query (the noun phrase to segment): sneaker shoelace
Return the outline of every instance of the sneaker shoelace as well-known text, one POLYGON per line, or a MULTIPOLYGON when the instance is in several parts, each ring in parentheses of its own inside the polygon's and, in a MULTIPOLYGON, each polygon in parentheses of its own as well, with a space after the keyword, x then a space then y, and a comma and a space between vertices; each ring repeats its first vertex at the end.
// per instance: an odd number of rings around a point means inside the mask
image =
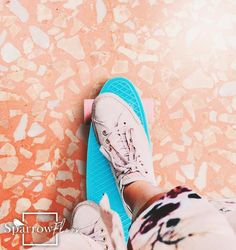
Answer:
MULTIPOLYGON (((108 147, 100 146, 100 150, 106 158, 111 161, 116 173, 116 177, 117 177, 120 189, 122 189, 123 181, 124 177, 131 173, 135 173, 136 172, 140 173, 143 168, 143 163, 140 156, 137 151, 135 146, 135 142, 134 129, 132 128, 127 128, 125 121, 123 126, 119 126, 118 124, 114 127, 108 130, 103 130, 102 132, 104 136, 107 136, 105 141, 108 145, 108 147)), ((144 170, 145 174, 149 173, 144 170)))
POLYGON ((107 250, 109 249, 107 243, 106 245, 106 241, 105 230, 101 227, 97 226, 97 225, 99 222, 99 220, 98 220, 92 225, 90 225, 83 228, 71 228, 71 229, 73 232, 82 234, 87 236, 95 241, 101 245, 102 245, 105 250, 107 250))

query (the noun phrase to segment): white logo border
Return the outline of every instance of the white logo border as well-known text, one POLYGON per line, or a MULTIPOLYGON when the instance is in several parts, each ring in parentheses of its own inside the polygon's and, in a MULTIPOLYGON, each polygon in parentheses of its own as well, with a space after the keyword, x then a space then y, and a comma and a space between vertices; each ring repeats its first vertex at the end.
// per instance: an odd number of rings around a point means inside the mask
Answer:
MULTIPOLYGON (((49 244, 45 243, 25 243, 24 240, 24 232, 22 235, 22 246, 58 246, 58 234, 56 234, 56 238, 55 236, 56 241, 57 242, 49 244)), ((58 222, 58 213, 56 212, 23 212, 22 215, 22 222, 25 222, 25 215, 54 215, 56 216, 56 222, 58 222)))

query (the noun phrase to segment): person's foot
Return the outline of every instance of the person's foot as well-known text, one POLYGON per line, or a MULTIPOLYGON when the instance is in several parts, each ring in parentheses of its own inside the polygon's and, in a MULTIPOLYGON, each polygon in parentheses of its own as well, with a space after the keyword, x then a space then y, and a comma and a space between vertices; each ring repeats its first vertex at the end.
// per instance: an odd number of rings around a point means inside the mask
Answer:
POLYGON ((98 95, 94 102, 92 112, 92 119, 94 130, 100 145, 100 150, 104 156, 108 159, 110 163, 119 188, 121 193, 122 199, 129 213, 131 210, 124 200, 123 193, 126 186, 136 181, 145 181, 150 183, 156 185, 154 176, 151 151, 149 143, 143 127, 138 117, 129 105, 118 96, 111 93, 106 93, 98 95))
POLYGON ((80 233, 86 235, 98 243, 106 250, 112 250, 114 249, 112 245, 111 239, 109 235, 108 230, 105 224, 102 219, 101 214, 100 207, 96 204, 92 202, 86 201, 85 202, 79 203, 74 210, 72 216, 72 226, 71 230, 77 233, 80 233))

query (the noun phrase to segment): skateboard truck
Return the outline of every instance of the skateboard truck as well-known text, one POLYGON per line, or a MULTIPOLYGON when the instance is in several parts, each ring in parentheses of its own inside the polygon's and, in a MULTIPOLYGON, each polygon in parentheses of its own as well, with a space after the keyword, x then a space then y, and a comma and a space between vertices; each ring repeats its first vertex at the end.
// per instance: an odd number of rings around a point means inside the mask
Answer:
MULTIPOLYGON (((154 120, 154 99, 150 98, 144 98, 143 101, 144 110, 145 110, 147 118, 149 124, 152 124, 154 120)), ((91 115, 92 107, 94 99, 84 99, 84 124, 89 125, 91 122, 91 115)))

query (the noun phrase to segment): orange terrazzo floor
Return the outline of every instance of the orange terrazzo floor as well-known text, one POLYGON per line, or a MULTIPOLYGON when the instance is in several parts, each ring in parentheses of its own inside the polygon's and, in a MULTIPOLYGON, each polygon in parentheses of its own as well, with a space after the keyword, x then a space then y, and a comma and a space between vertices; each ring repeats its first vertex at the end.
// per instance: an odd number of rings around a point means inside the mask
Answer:
MULTIPOLYGON (((200 193, 213 197, 236 197, 236 191, 236 8, 236 1, 232 0, 142 0, 112 0, 87 0, 2 0, 0 4, 0 78, 0 181, 1 185, 0 198, 0 227, 16 218, 21 219, 21 213, 25 211, 51 211, 58 212, 61 218, 67 218, 67 226, 72 211, 76 203, 85 199, 85 173, 87 128, 83 123, 83 98, 94 98, 104 82, 112 76, 126 76, 137 85, 142 97, 155 98, 155 122, 150 125, 153 145, 153 157, 157 183, 168 188, 178 184, 190 186, 200 193)), ((1 249, 19 249, 21 245, 21 237, 2 233, 0 240, 1 249)), ((35 234, 35 239, 41 236, 35 234)))

